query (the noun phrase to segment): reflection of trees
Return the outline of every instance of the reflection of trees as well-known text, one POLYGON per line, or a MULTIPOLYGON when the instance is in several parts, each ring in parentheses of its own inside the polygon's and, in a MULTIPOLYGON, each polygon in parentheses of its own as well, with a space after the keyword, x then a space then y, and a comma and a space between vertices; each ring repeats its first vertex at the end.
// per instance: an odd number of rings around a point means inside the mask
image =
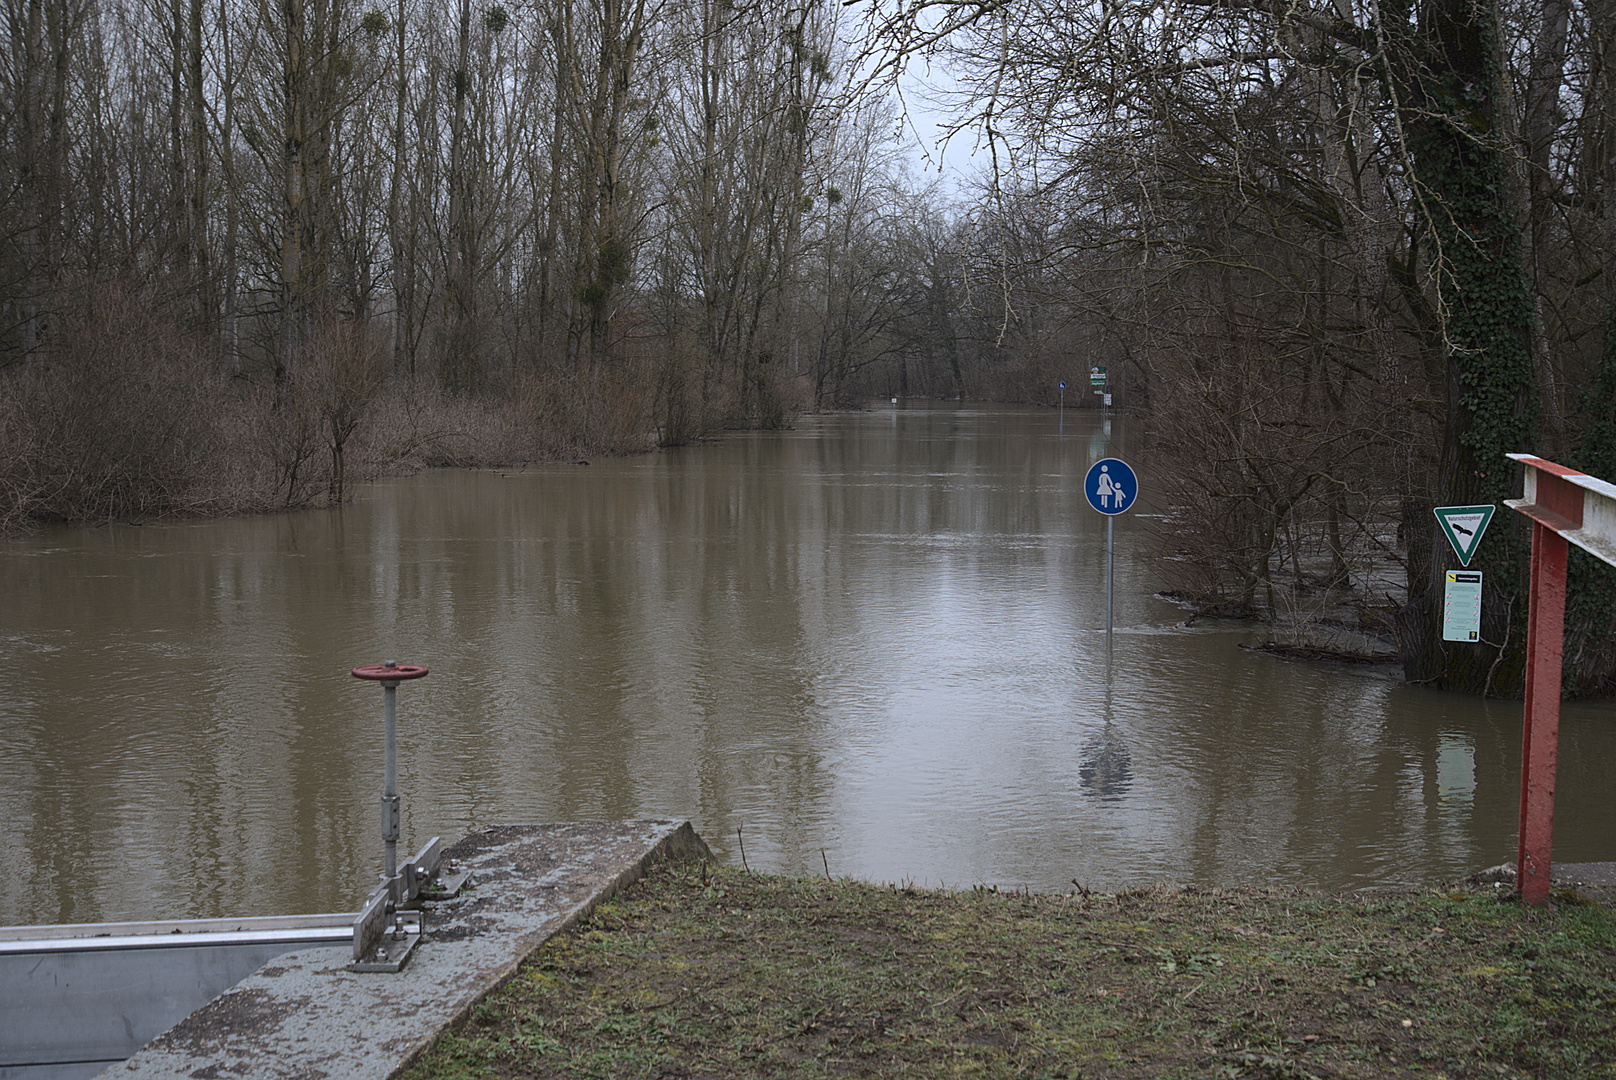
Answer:
POLYGON ((1518 719, 1493 724, 1511 709, 1371 678, 1305 678, 1302 665, 1275 662, 1266 673, 1188 666, 1176 694, 1126 721, 1131 744, 1150 747, 1149 783, 1166 805, 1153 808, 1150 828, 1192 881, 1252 883, 1278 875, 1284 879, 1339 884, 1348 873, 1417 883, 1502 861, 1509 854, 1516 803, 1518 719), (1458 742, 1474 757, 1474 793, 1461 813, 1441 799, 1440 774, 1444 749, 1458 742))
MULTIPOLYGON (((476 636, 513 649, 504 681, 520 680, 521 718, 496 717, 488 738, 502 747, 500 773, 515 763, 523 775, 498 777, 513 797, 537 802, 548 816, 692 815, 720 850, 749 811, 772 821, 797 821, 817 813, 829 784, 813 722, 810 632, 805 628, 803 552, 823 532, 816 500, 781 498, 779 456, 794 444, 739 439, 698 470, 677 453, 601 482, 598 470, 551 468, 506 486, 529 500, 499 525, 497 578, 519 582, 520 593, 499 604, 499 616, 476 636)), ((749 855, 769 841, 748 828, 749 855)))

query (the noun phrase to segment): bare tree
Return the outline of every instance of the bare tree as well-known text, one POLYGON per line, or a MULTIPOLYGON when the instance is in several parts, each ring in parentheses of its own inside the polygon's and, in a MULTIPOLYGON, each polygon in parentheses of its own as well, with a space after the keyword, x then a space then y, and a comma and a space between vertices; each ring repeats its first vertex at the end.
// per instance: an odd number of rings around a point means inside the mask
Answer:
MULTIPOLYGON (((1366 545, 1397 524, 1406 579, 1402 650, 1409 677, 1475 690, 1511 690, 1519 681, 1520 545, 1506 530, 1482 555, 1489 581, 1483 643, 1457 647, 1438 640, 1432 597, 1446 555, 1430 538, 1431 504, 1502 500, 1513 483, 1503 451, 1534 443, 1537 419, 1546 416, 1549 442, 1574 447, 1582 434, 1565 414, 1566 386, 1584 385, 1609 308, 1595 297, 1605 267, 1585 239, 1608 231, 1570 224, 1585 205, 1588 220, 1605 216, 1570 193, 1594 190, 1572 166, 1587 132, 1609 130, 1591 75, 1603 62, 1595 6, 1576 2, 1503 12, 1457 0, 1274 9, 1245 2, 1154 7, 1053 0, 1012 7, 920 2, 878 7, 875 19, 895 58, 945 54, 974 88, 973 109, 1023 225, 994 237, 1030 236, 1027 209, 1053 200, 1060 207, 1047 254, 1005 247, 1004 266, 1113 263, 1114 279, 1141 297, 1125 344, 1163 394, 1177 390, 1203 357, 1234 357, 1229 340, 1258 351, 1275 384, 1317 388, 1285 402, 1262 423, 1289 423, 1285 409, 1327 409, 1320 434, 1341 423, 1383 448, 1383 467, 1363 477, 1345 453, 1325 471, 1322 502, 1280 496, 1273 506, 1318 515, 1326 532, 1361 513, 1395 515, 1361 534, 1366 545), (1235 317, 1239 338, 1184 305, 1198 295, 1235 317), (1517 78, 1522 111, 1514 112, 1500 59, 1517 78), (1386 397, 1383 410, 1354 389, 1363 383, 1386 397)), ((1022 308, 1047 319, 1049 300, 1021 301, 1006 281, 1006 330, 1019 329, 1022 308)), ((1065 295, 1099 311, 1099 291, 1078 287, 1065 295)), ((1250 569, 1231 572, 1241 597, 1249 593, 1250 569)), ((1036 351, 1037 334, 1010 345, 1036 351)))

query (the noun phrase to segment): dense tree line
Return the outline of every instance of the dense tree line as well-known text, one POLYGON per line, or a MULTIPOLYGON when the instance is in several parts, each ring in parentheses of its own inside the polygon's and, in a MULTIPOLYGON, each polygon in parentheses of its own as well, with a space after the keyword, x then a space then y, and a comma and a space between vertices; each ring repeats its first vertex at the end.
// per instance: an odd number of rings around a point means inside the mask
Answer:
MULTIPOLYGON (((0 82, 0 520, 76 519, 340 500, 346 480, 392 466, 648 447, 890 394, 1053 402, 1057 381, 1106 363, 1121 401, 1150 421, 1154 473, 1173 479, 1165 563, 1182 588, 1225 610, 1299 613, 1347 590, 1386 600, 1410 678, 1488 693, 1518 690, 1524 634, 1523 530, 1501 517, 1478 558, 1487 578, 1482 642, 1438 641, 1442 573, 1454 560, 1433 529, 1432 506, 1502 501, 1520 486, 1501 454, 1522 448, 1616 477, 1616 216, 1615 0, 1291 4, 1037 0, 1022 4, 879 0, 851 8, 823 0, 561 0, 542 6, 376 0, 4 0, 9 34, 0 82), (958 78, 959 119, 995 166, 975 188, 920 188, 903 166, 878 77, 923 56, 958 78)), ((1616 586, 1609 571, 1577 554, 1566 679, 1576 692, 1616 692, 1616 586)))
POLYGON ((0 518, 84 518, 341 499, 345 479, 400 460, 441 461, 677 443, 726 425, 779 426, 794 410, 846 399, 845 381, 889 345, 891 265, 871 253, 892 238, 901 171, 890 149, 890 117, 848 92, 836 23, 842 8, 819 0, 564 0, 552 5, 323 0, 6 0, 7 38, 0 74, 0 518))
MULTIPOLYGON (((1000 166, 975 220, 974 252, 1001 265, 1002 346, 1030 361, 1052 347, 1108 361, 1154 426, 1155 474, 1173 479, 1170 560, 1185 586, 1231 609, 1279 611, 1348 584, 1389 597, 1410 678, 1474 691, 1518 693, 1525 631, 1524 528, 1509 514, 1496 522, 1474 565, 1486 574, 1482 641, 1468 646, 1439 640, 1442 572, 1457 562, 1433 530, 1432 506, 1498 502, 1519 493, 1520 475, 1501 455, 1525 449, 1607 476, 1616 475, 1616 279, 1616 41, 1610 0, 1556 0, 1540 5, 1449 0, 1271 5, 1234 0, 1172 4, 1062 0, 972 5, 923 1, 876 6, 872 22, 898 64, 922 55, 963 74, 972 111, 1000 166)), ((1567 684, 1574 692, 1616 692, 1616 591, 1610 571, 1578 553, 1567 646, 1567 684)))

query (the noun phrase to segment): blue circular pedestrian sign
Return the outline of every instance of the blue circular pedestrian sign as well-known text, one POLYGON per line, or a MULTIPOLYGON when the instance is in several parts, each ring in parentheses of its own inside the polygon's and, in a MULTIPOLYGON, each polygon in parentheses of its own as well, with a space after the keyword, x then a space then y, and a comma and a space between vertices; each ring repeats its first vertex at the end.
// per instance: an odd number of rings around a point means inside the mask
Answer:
POLYGON ((1100 513, 1112 516, 1119 514, 1132 507, 1139 494, 1137 478, 1129 465, 1118 458, 1105 458, 1090 467, 1084 481, 1084 494, 1091 507, 1100 513))

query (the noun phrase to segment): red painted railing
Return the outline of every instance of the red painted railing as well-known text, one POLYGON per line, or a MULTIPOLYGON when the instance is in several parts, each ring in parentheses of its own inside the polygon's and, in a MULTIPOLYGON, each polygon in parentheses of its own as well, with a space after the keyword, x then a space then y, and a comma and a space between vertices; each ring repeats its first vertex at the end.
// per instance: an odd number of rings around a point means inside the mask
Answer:
POLYGON ((1517 861, 1517 882, 1523 901, 1536 906, 1547 902, 1550 892, 1552 831, 1560 704, 1567 559, 1571 543, 1616 566, 1616 485, 1532 455, 1509 454, 1526 467, 1524 498, 1506 503, 1533 521, 1524 705, 1521 801, 1517 861))

